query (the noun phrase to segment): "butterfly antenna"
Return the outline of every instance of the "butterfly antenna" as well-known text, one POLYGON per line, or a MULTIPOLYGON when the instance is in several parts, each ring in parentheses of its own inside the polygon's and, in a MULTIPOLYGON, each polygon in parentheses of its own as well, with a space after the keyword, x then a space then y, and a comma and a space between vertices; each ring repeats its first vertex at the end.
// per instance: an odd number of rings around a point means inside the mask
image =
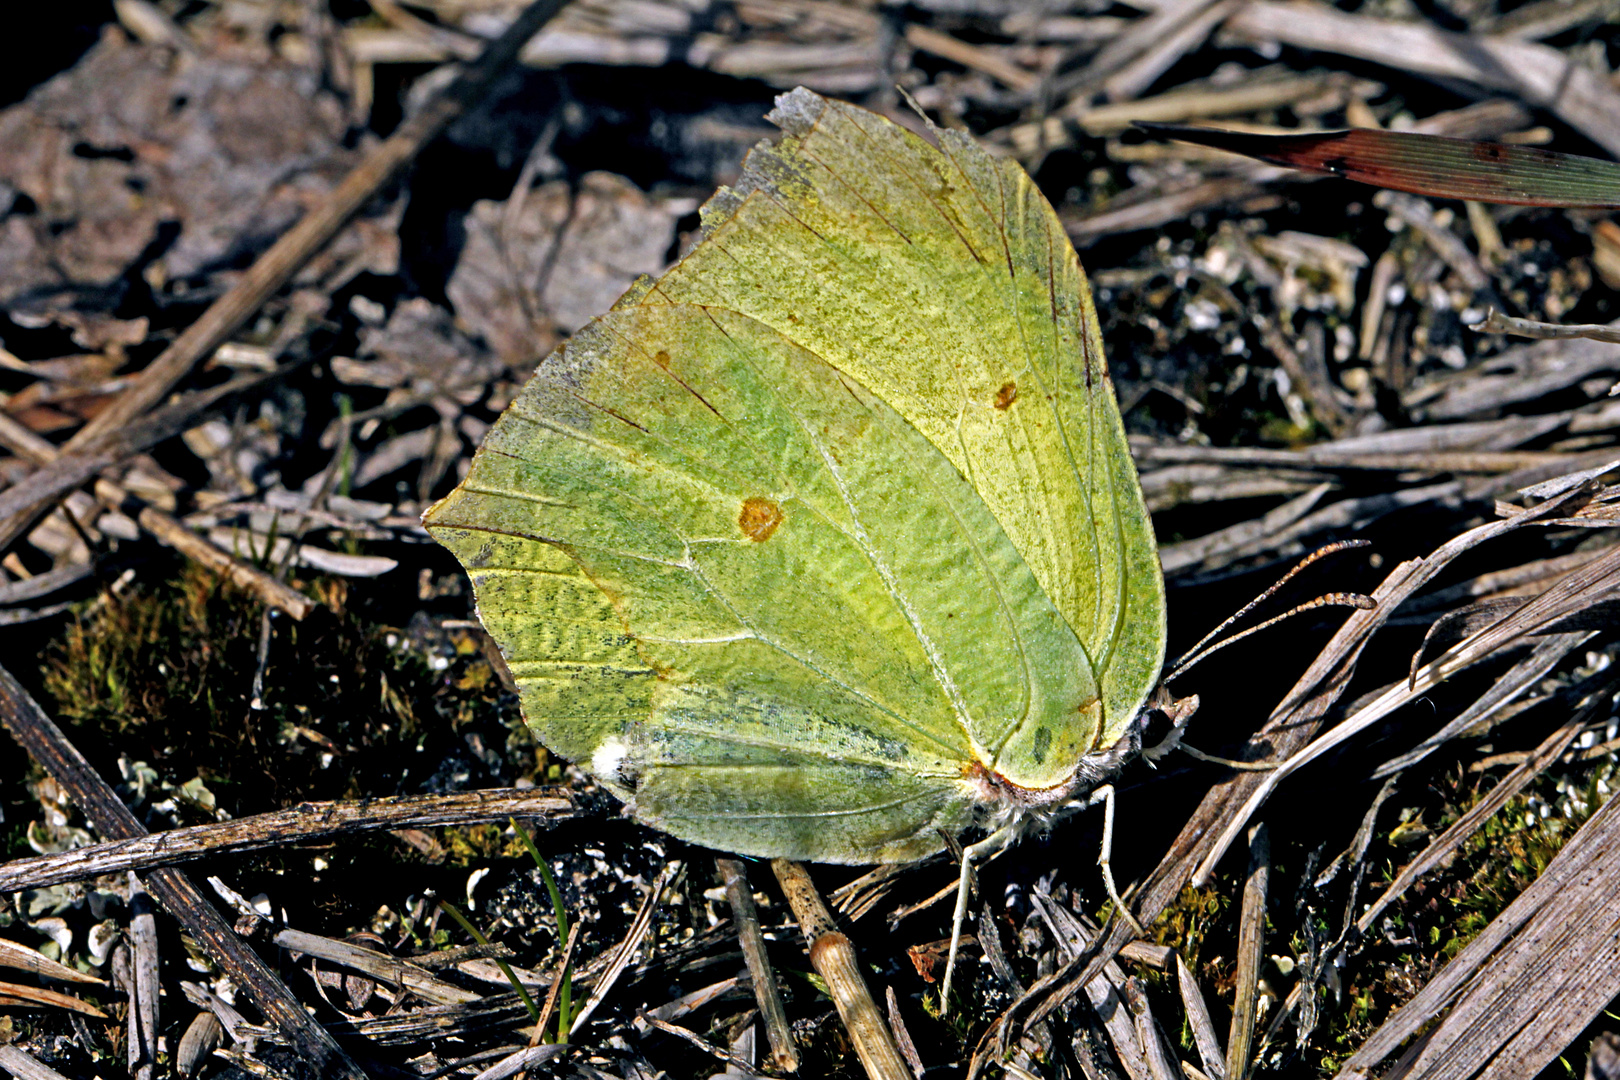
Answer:
POLYGON ((1375 602, 1364 594, 1341 592, 1327 593, 1242 632, 1210 644, 1231 626, 1277 593, 1291 580, 1313 563, 1325 557, 1348 550, 1370 546, 1367 540, 1347 540, 1332 543, 1310 553, 1268 588, 1208 633, 1179 659, 1165 678, 1166 682, 1181 675, 1216 651, 1300 613, 1325 607, 1342 606, 1368 610, 1375 606, 1375 602))

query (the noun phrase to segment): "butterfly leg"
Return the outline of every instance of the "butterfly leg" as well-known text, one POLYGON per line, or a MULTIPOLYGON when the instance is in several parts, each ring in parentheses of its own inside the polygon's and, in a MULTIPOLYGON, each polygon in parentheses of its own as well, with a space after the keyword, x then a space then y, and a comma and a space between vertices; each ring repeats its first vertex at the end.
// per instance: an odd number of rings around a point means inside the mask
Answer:
POLYGON ((1118 913, 1134 930, 1139 937, 1146 938, 1146 931, 1135 918, 1119 894, 1111 870, 1111 857, 1115 811, 1115 790, 1112 785, 1104 785, 1092 791, 1087 805, 1102 804, 1104 809, 1104 823, 1099 865, 1106 890, 1118 913))
POLYGON ((956 904, 954 912, 951 939, 945 975, 941 985, 941 1015, 948 1013, 950 992, 963 925, 965 920, 971 887, 974 862, 997 854, 1008 846, 1014 838, 1014 831, 1010 826, 998 830, 985 839, 963 849, 956 904))

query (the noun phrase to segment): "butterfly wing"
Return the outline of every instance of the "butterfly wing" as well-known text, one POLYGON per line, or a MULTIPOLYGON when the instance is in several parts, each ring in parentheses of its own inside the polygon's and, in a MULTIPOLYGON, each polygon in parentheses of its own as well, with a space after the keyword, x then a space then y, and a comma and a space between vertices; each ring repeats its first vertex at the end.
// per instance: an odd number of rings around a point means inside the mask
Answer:
POLYGON ((1100 696, 1081 642, 972 483, 913 424, 846 374, 757 320, 730 311, 683 304, 628 304, 601 318, 548 360, 487 436, 464 484, 427 514, 428 528, 468 566, 483 622, 503 649, 519 686, 526 716, 544 741, 632 799, 637 816, 689 840, 744 853, 839 862, 896 861, 939 849, 938 830, 958 831, 970 821, 985 750, 975 733, 1010 728, 1040 731, 1038 766, 1063 779, 1086 749, 1092 731, 1077 722, 1100 696))

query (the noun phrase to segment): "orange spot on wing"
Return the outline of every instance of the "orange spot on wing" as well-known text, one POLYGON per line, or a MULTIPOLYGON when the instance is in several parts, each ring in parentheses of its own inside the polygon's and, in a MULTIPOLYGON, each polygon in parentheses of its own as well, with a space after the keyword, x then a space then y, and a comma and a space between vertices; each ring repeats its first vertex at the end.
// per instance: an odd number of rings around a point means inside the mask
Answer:
POLYGON ((1000 387, 993 401, 995 409, 1006 411, 1017 398, 1018 393, 1016 383, 1012 381, 1008 381, 1000 387))
POLYGON ((779 505, 768 499, 757 497, 751 497, 743 502, 737 523, 746 536, 756 542, 764 542, 770 538, 784 519, 785 515, 779 505))

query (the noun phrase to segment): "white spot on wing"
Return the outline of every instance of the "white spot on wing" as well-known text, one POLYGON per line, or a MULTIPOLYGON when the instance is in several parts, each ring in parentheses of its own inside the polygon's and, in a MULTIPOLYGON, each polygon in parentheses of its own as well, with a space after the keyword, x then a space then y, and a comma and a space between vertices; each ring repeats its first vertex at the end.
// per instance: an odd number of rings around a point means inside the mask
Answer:
POLYGON ((604 781, 615 784, 628 784, 630 778, 620 773, 625 764, 629 748, 625 741, 617 736, 611 736, 603 741, 592 754, 590 769, 593 774, 604 781))

